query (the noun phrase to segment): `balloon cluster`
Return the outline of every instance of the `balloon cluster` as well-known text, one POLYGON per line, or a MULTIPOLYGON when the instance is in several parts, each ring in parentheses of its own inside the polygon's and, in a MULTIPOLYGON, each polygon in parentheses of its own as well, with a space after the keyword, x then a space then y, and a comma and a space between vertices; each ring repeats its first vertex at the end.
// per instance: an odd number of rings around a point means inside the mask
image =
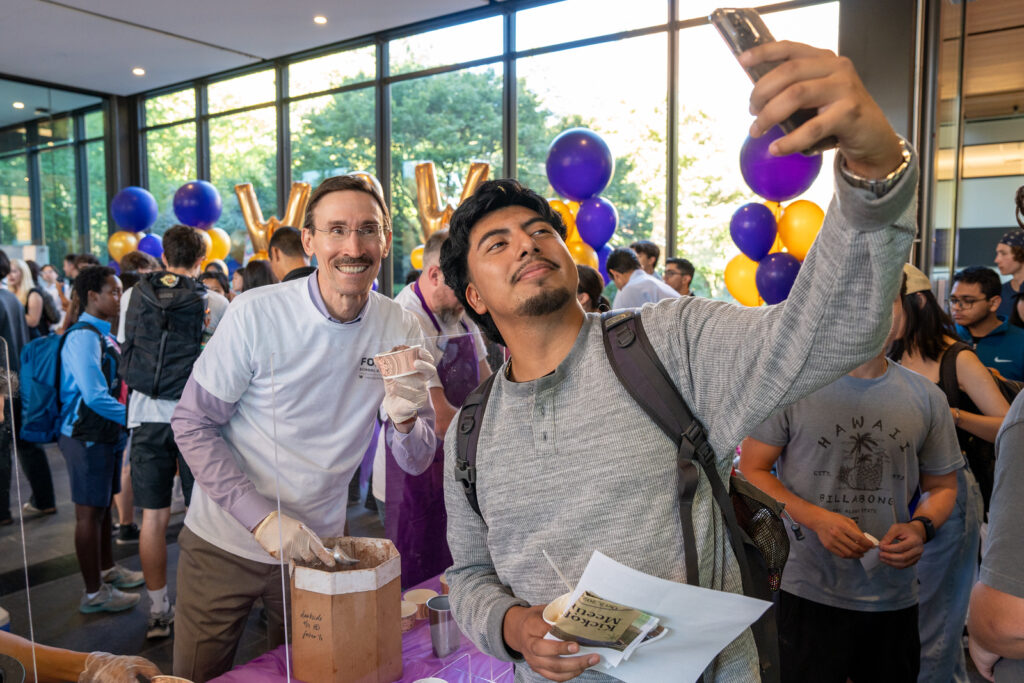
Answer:
MULTIPOLYGON (((138 250, 159 259, 163 253, 161 237, 149 231, 159 215, 157 202, 151 193, 141 187, 129 186, 117 193, 111 203, 111 213, 120 230, 109 236, 108 243, 108 252, 116 265, 127 253, 138 250)), ((196 180, 185 184, 176 191, 173 200, 174 213, 182 224, 194 227, 202 236, 207 246, 206 260, 225 259, 231 248, 231 239, 225 231, 212 225, 219 219, 222 209, 221 197, 215 187, 206 181, 196 180)))
POLYGON ((571 128, 559 134, 550 145, 546 162, 546 170, 549 181, 554 190, 568 201, 554 199, 548 200, 552 207, 562 218, 567 230, 566 244, 575 263, 592 267, 600 272, 606 283, 611 280, 605 266, 612 249, 608 243, 614 234, 619 217, 613 203, 599 195, 608 185, 614 173, 614 159, 608 146, 600 136, 587 128, 571 128))
POLYGON ((740 165, 743 178, 751 189, 767 201, 763 203, 747 203, 734 213, 730 222, 730 235, 741 252, 727 264, 724 275, 725 283, 732 296, 744 306, 757 306, 762 303, 775 304, 787 299, 800 267, 821 227, 824 217, 822 209, 809 200, 797 200, 783 207, 781 202, 792 200, 807 190, 820 172, 822 159, 820 155, 807 157, 799 154, 777 157, 769 153, 768 146, 785 133, 776 127, 758 139, 747 137, 740 154, 740 165))

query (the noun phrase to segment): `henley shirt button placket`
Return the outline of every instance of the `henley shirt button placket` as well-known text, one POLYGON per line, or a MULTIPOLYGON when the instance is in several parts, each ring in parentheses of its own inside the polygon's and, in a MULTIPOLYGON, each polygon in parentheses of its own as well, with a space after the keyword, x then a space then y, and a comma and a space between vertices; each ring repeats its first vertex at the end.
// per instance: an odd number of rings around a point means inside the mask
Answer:
POLYGON ((537 451, 546 452, 553 452, 554 433, 552 401, 552 392, 544 392, 535 396, 534 419, 535 429, 534 433, 535 447, 537 451))

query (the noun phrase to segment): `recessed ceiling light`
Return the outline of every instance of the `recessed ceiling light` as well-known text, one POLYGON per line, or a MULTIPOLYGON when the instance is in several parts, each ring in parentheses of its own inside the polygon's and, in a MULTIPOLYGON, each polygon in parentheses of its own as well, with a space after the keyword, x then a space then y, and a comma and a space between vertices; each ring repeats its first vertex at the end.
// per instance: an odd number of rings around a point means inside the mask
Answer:
POLYGON ((24 109, 25 105, 24 103, 19 101, 16 101, 12 103, 13 108, 18 109, 24 109))
POLYGON ((313 19, 314 23, 321 25, 327 24, 327 18, 322 15, 316 15, 313 19))
POLYGON ((146 74, 146 70, 144 68, 140 67, 135 67, 132 69, 132 73, 137 76, 143 76, 146 74))

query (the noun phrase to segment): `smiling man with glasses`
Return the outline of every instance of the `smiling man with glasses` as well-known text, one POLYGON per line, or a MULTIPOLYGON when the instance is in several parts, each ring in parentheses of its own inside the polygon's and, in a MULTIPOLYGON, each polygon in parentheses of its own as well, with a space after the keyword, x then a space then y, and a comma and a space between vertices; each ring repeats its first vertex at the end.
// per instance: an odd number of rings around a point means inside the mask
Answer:
POLYGON ((423 344, 420 325, 400 305, 370 290, 392 243, 391 222, 385 202, 373 185, 358 176, 341 176, 325 180, 311 195, 301 237, 306 255, 315 255, 319 268, 309 277, 247 291, 235 299, 193 370, 172 420, 175 436, 197 482, 181 536, 174 659, 175 675, 205 682, 230 668, 252 604, 261 596, 268 611, 268 647, 283 643, 285 610, 279 561, 319 559, 329 565, 334 563, 321 538, 344 535, 348 485, 371 440, 378 409, 382 404, 395 426, 388 446, 400 467, 413 475, 423 472, 434 458, 436 440, 427 384, 436 374, 428 353, 422 351, 412 373, 383 382, 373 357, 399 344, 423 344))
POLYGON ((953 278, 953 287, 950 299, 950 311, 960 337, 965 342, 971 344, 984 365, 994 369, 1007 378, 1019 381, 1024 380, 1024 329, 1009 324, 1005 317, 997 315, 1001 300, 1001 285, 999 277, 992 269, 984 266, 970 266, 956 273, 953 278))

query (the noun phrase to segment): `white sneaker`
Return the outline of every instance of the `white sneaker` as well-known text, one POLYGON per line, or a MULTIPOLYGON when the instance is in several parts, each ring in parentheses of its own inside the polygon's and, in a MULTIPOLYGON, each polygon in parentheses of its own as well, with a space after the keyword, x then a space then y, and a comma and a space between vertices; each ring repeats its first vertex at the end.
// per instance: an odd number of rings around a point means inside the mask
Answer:
POLYGON ((146 639, 152 639, 169 637, 171 633, 171 626, 174 620, 174 608, 172 604, 166 612, 156 614, 150 613, 147 624, 146 639))
POLYGON ((140 600, 140 595, 125 593, 107 584, 103 584, 96 596, 90 599, 86 593, 81 599, 79 610, 83 613, 110 612, 119 612, 133 608, 140 600))
POLYGON ((140 587, 144 582, 144 577, 142 571, 134 571, 115 564, 112 568, 104 572, 101 577, 103 582, 119 589, 130 589, 140 587))

